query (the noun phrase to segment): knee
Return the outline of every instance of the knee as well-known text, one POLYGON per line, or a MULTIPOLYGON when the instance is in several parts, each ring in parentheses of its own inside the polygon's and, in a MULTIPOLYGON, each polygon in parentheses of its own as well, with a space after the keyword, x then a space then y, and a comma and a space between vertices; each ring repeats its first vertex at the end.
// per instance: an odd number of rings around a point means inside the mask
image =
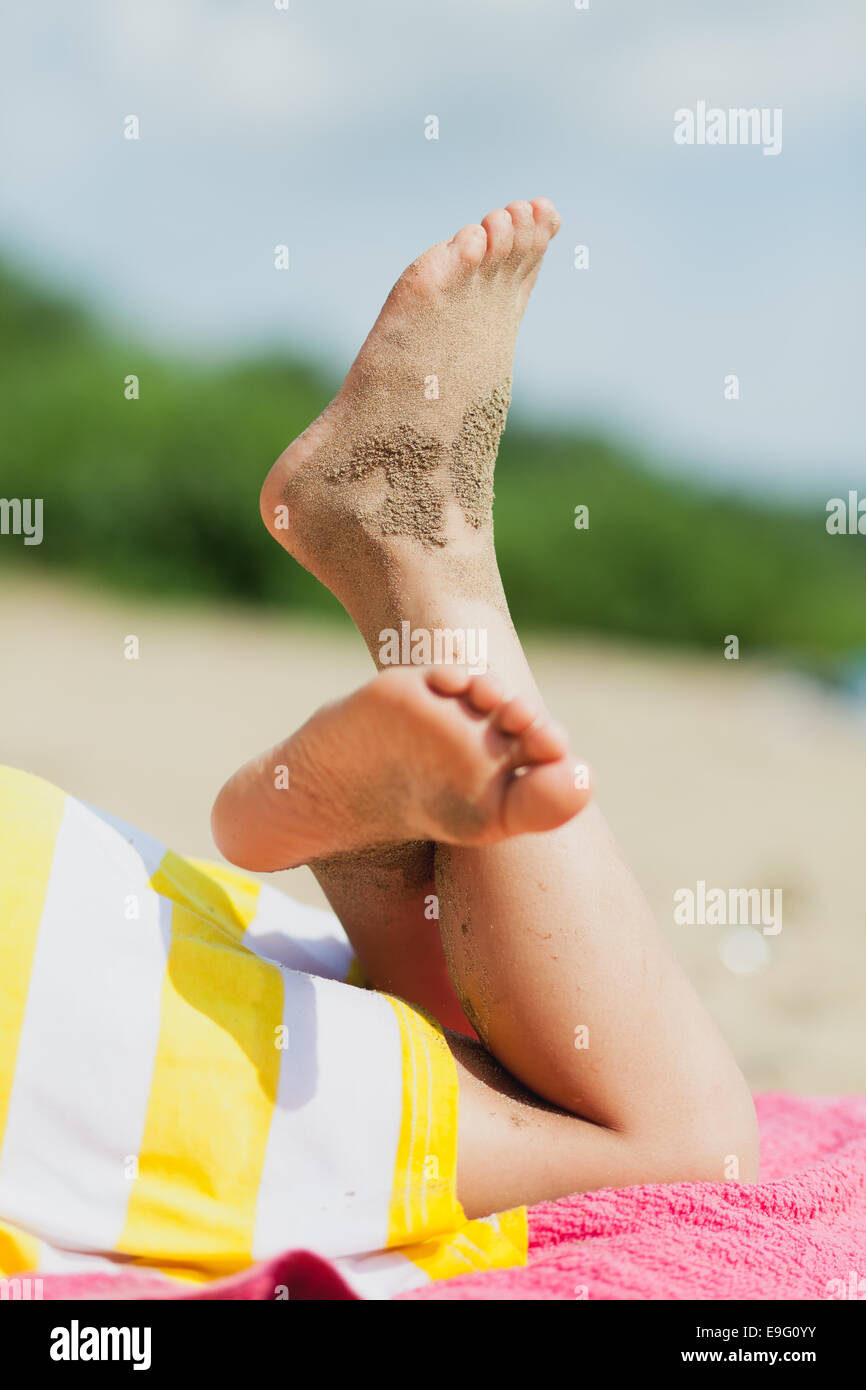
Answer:
POLYGON ((742 1095, 710 1111, 690 1115, 670 1138, 666 1160, 672 1175, 664 1180, 671 1182, 688 1181, 753 1183, 759 1179, 759 1136, 757 1118, 752 1097, 744 1086, 742 1095))

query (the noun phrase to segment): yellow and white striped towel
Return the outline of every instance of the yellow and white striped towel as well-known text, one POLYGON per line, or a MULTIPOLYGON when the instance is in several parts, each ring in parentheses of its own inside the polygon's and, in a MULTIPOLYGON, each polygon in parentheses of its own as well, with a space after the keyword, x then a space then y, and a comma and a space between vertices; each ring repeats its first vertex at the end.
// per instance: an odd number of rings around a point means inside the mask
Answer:
POLYGON ((351 947, 333 914, 304 906, 232 869, 181 858, 150 837, 24 772, 0 767, 0 1275, 144 1266, 176 1281, 209 1281, 291 1248, 307 1248, 334 1260, 361 1295, 381 1298, 437 1278, 526 1262, 526 1209, 468 1223, 456 1197, 457 1077, 453 1059, 436 1024, 401 1000, 347 984, 354 969, 351 947))

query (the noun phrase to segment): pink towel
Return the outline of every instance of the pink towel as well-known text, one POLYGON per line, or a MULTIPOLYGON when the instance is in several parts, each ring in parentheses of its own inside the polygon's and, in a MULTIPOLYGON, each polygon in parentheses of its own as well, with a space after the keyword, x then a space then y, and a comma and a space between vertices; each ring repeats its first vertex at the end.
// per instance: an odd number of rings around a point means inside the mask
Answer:
POLYGON ((530 1247, 528 1267, 460 1277, 401 1297, 433 1299, 823 1299, 846 1296, 859 1287, 866 1298, 866 1097, 801 1097, 773 1094, 756 1098, 762 1137, 761 1182, 749 1186, 730 1183, 655 1185, 598 1191, 539 1205, 530 1211, 530 1247))
MULTIPOLYGON (((762 1139, 762 1175, 759 1184, 711 1183, 657 1185, 597 1191, 539 1205, 529 1212, 530 1249, 527 1267, 463 1276, 402 1295, 401 1299, 543 1300, 607 1299, 793 1299, 866 1298, 866 1097, 799 1097, 771 1093, 757 1099, 762 1139)), ((291 1299, 343 1299, 356 1297, 329 1263, 307 1252, 295 1251, 183 1297, 195 1299, 271 1299, 276 1286, 285 1285, 291 1299)), ((115 1277, 87 1275, 43 1277, 45 1298, 177 1298, 144 1274, 132 1272, 115 1277)))

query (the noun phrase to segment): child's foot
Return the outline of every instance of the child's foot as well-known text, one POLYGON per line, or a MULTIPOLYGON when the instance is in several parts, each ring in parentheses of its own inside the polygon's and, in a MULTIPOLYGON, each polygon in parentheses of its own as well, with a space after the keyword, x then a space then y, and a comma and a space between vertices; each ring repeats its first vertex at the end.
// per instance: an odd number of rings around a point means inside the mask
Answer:
POLYGON ((397 668, 383 672, 342 702, 321 709, 288 741, 246 765, 224 786, 214 806, 213 829, 218 848, 229 860, 251 870, 270 871, 382 844, 412 839, 485 846, 516 835, 552 830, 579 812, 591 796, 568 758, 564 734, 522 699, 504 700, 501 688, 491 676, 471 677, 460 668, 397 668))
POLYGON ((266 526, 287 550, 335 593, 368 636, 378 617, 369 613, 367 595, 410 591, 420 570, 428 587, 432 571, 449 588, 496 589, 491 520, 493 470, 510 394, 510 376, 518 326, 549 240, 560 227, 559 217, 550 201, 538 199, 510 204, 427 251, 399 278, 335 400, 274 464, 262 489, 261 510, 266 526))

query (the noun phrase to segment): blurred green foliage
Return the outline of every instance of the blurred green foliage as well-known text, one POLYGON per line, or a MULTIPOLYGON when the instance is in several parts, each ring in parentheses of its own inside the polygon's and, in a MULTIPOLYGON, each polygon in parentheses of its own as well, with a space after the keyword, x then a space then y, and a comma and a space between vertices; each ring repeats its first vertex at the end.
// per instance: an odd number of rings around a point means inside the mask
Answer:
MULTIPOLYGON (((44 542, 24 550, 20 538, 0 537, 0 557, 86 574, 108 585, 168 593, 222 596, 324 613, 336 607, 329 595, 267 537, 258 514, 259 486, 271 461, 329 400, 333 385, 298 361, 274 359, 198 369, 117 341, 73 306, 38 292, 19 278, 0 272, 0 403, 3 425, 0 496, 44 498, 44 542), (129 372, 141 378, 141 399, 126 401, 122 383, 129 372)), ((801 511, 714 495, 680 479, 650 471, 603 441, 584 435, 527 431, 514 423, 503 440, 497 477, 496 534, 504 580, 517 622, 540 630, 587 630, 719 649, 725 634, 736 633, 742 644, 821 664, 866 645, 866 540, 826 534, 822 502, 801 511), (576 505, 589 506, 589 530, 574 529, 576 505)))

